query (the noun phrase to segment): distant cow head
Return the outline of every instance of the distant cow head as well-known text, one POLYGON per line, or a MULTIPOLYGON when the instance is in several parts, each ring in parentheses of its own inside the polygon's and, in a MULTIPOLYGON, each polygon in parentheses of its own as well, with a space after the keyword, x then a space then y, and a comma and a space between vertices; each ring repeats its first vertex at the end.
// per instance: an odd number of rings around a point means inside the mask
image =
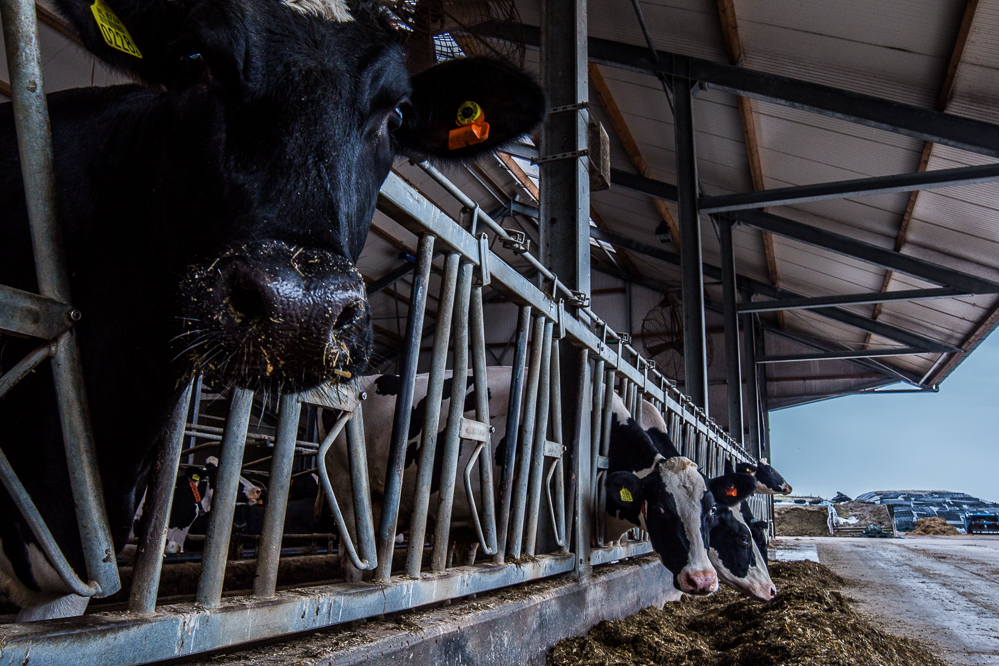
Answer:
POLYGON ((743 473, 731 473, 710 480, 708 484, 717 506, 717 517, 710 533, 710 559, 722 582, 732 588, 757 600, 768 601, 776 597, 776 589, 769 575, 766 559, 759 549, 750 524, 752 517, 742 500, 753 494, 756 483, 752 477, 743 473))
MULTIPOLYGON (((135 197, 133 224, 149 226, 155 253, 178 278, 182 325, 176 344, 187 370, 196 369, 243 387, 300 389, 353 374, 364 368, 370 349, 369 311, 364 284, 354 265, 364 245, 379 190, 397 155, 458 161, 476 157, 531 130, 542 118, 546 103, 538 85, 510 66, 475 56, 446 62, 410 77, 402 34, 381 4, 340 0, 175 0, 169 1, 105 0, 131 36, 110 47, 94 14, 112 15, 90 0, 56 0, 91 51, 110 64, 149 84, 141 102, 151 107, 145 115, 125 118, 115 129, 135 123, 135 135, 156 144, 123 169, 156 171, 145 188, 119 178, 120 197, 135 197), (448 144, 451 131, 460 128, 460 110, 488 123, 488 131, 448 144)), ((124 141, 106 150, 140 151, 124 141)))
POLYGON ((663 563, 674 575, 674 584, 682 591, 693 594, 708 594, 717 591, 718 581, 707 552, 710 529, 715 515, 714 500, 694 462, 677 454, 666 433, 656 428, 645 430, 632 419, 620 424, 615 414, 611 435, 611 454, 617 449, 629 455, 643 455, 645 450, 649 451, 650 465, 635 472, 616 471, 609 474, 606 483, 608 513, 641 525, 648 533, 653 547, 663 563))
POLYGON ((757 480, 755 493, 773 495, 780 494, 789 495, 793 489, 777 471, 767 463, 766 459, 762 459, 755 464, 747 463, 739 463, 736 467, 737 472, 751 475, 757 480))

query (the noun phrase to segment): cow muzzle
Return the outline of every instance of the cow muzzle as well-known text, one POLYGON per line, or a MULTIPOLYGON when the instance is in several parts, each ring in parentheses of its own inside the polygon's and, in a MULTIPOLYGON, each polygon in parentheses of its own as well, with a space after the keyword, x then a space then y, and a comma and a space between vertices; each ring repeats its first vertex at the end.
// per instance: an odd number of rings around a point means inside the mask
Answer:
POLYGON ((324 382, 348 379, 365 368, 371 345, 369 308, 362 276, 350 262, 325 250, 292 246, 278 241, 242 245, 233 249, 208 266, 193 268, 183 283, 185 333, 179 337, 186 355, 196 369, 241 387, 304 390, 324 382))
POLYGON ((677 578, 679 585, 681 591, 693 595, 705 595, 713 593, 718 590, 718 581, 716 572, 709 569, 694 571, 689 571, 684 569, 677 578))

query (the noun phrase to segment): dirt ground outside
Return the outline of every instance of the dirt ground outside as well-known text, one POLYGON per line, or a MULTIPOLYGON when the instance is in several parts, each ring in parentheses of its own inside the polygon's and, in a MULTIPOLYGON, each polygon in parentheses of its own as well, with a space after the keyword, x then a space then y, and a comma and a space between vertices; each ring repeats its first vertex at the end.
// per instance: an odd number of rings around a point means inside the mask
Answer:
POLYGON ((774 506, 776 536, 831 536, 827 525, 828 517, 828 506, 800 506, 774 506))

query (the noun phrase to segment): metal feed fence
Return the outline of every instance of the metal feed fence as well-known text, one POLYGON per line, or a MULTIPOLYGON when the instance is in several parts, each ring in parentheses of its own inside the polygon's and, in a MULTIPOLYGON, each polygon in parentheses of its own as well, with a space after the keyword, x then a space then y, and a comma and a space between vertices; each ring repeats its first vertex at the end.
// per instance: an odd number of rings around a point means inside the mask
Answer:
MULTIPOLYGON (((222 429, 199 423, 204 387, 193 379, 176 405, 154 462, 126 609, 93 613, 86 618, 4 626, 3 658, 16 662, 30 658, 40 663, 127 664, 175 658, 393 612, 568 572, 584 573, 593 566, 653 551, 646 539, 605 545, 603 480, 606 475, 612 401, 615 391, 635 416, 649 404, 661 413, 678 448, 710 476, 722 473, 725 463, 752 459, 598 316, 433 166, 420 165, 464 207, 462 226, 393 173, 383 185, 378 208, 419 237, 411 303, 399 366, 400 384, 393 420, 379 520, 375 521, 362 412, 365 398, 356 381, 280 396, 272 436, 251 424, 254 394, 242 389, 233 390, 222 429), (372 577, 369 582, 321 584, 277 590, 285 519, 296 456, 315 457, 321 489, 337 527, 339 556, 372 577), (192 600, 158 605, 168 521, 182 457, 192 464, 195 447, 218 446, 219 462, 197 588, 192 600), (483 289, 497 289, 519 306, 505 435, 507 442, 498 479, 493 478, 493 436, 489 415, 483 289), (263 527, 256 542, 253 589, 224 592, 236 500, 249 442, 270 459, 263 527), (404 474, 425 311, 435 250, 444 257, 416 479, 412 497, 405 496, 404 474), (456 500, 466 502, 478 545, 489 561, 469 566, 454 566, 447 561, 456 500), (489 236, 475 233, 481 224, 533 266, 552 287, 547 294, 489 249, 489 236), (336 496, 324 457, 343 432, 347 454, 351 496, 336 496), (476 397, 473 419, 464 415, 466 383, 453 380, 446 414, 442 409, 450 351, 452 378, 471 375, 476 397), (336 421, 323 437, 310 435, 316 407, 332 412, 336 421), (430 490, 438 446, 443 460, 436 500, 430 490), (563 422, 563 397, 571 398, 578 420, 563 422), (565 367, 578 367, 577 382, 562 381, 565 367), (561 364, 563 354, 573 354, 579 364, 561 364), (575 395, 562 396, 563 385, 579 387, 575 395), (399 525, 402 507, 409 510, 409 524, 399 525), (577 304, 578 317, 566 312, 565 302, 577 304), (463 445, 472 449, 461 465, 463 445)), ((73 332, 52 204, 51 156, 42 86, 29 93, 24 77, 41 81, 36 48, 8 48, 17 120, 42 296, 0 288, 0 327, 47 341, 0 379, 0 396, 47 357, 52 359, 89 578, 86 584, 75 576, 4 457, 0 457, 2 479, 68 587, 83 596, 106 597, 120 588, 89 429, 73 332)), ((30 43, 34 34, 34 5, 22 1, 2 3, 8 45, 30 43)), ((769 517, 769 502, 758 497, 753 513, 769 517)))

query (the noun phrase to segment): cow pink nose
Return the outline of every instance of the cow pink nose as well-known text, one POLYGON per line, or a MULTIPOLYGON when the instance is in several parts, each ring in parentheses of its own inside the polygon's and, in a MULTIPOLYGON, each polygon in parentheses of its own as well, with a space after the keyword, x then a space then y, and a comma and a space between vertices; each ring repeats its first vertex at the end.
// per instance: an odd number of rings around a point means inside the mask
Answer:
POLYGON ((682 591, 692 594, 709 594, 717 589, 717 577, 714 571, 707 570, 691 572, 685 572, 681 578, 681 584, 684 589, 682 591))

